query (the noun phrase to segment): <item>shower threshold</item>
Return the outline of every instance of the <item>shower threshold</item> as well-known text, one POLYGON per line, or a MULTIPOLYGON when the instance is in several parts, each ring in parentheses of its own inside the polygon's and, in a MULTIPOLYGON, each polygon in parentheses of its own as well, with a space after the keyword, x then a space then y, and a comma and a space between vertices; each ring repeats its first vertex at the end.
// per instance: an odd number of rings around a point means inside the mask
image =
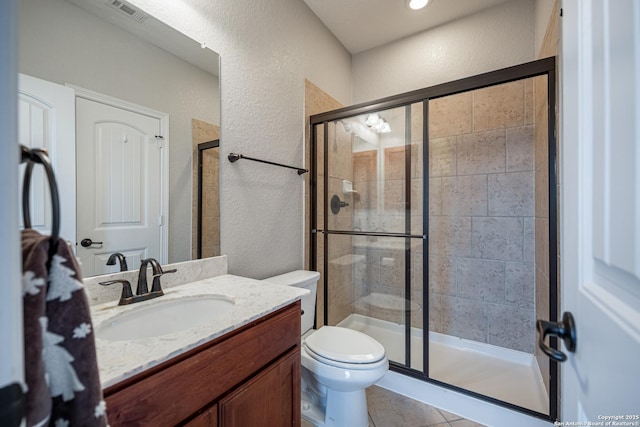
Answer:
MULTIPOLYGON (((549 399, 534 355, 522 352, 429 331, 429 342, 430 356, 429 360, 430 378, 515 405, 544 414, 549 414, 549 399)), ((384 346, 389 360, 405 364, 404 326, 358 314, 351 314, 337 325, 362 332, 377 340, 384 346)), ((411 353, 412 369, 422 371, 422 329, 411 328, 411 353)))

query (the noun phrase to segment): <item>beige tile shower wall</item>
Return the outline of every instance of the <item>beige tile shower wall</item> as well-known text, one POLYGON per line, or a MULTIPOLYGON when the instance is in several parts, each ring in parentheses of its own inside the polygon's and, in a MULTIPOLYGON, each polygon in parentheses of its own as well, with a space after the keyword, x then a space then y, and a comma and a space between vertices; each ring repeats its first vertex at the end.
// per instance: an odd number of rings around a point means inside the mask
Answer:
POLYGON ((203 157, 203 182, 202 233, 202 258, 207 258, 221 255, 220 250, 220 220, 219 197, 219 171, 220 151, 219 146, 205 151, 203 157))
MULTIPOLYGON (((305 164, 308 169, 311 164, 311 154, 310 150, 311 140, 311 128, 309 119, 311 115, 318 114, 343 107, 343 105, 310 81, 305 79, 305 164)), ((323 286, 324 276, 324 253, 323 236, 318 234, 317 259, 317 264, 321 277, 318 284, 317 295, 316 321, 318 325, 324 325, 324 290, 323 286)), ((304 200, 305 204, 304 243, 304 264, 306 270, 310 268, 310 221, 311 205, 310 174, 305 174, 305 193, 304 200)), ((321 151, 317 155, 318 179, 318 195, 319 199, 318 208, 318 228, 324 228, 323 220, 323 204, 321 203, 324 191, 323 182, 324 177, 323 152, 321 151)), ((323 126, 318 126, 318 141, 322 142, 324 138, 323 126)))
MULTIPOLYGON (((536 126, 535 131, 535 178, 536 182, 535 215, 535 224, 536 244, 535 248, 536 264, 536 290, 535 294, 536 306, 536 319, 548 319, 550 298, 549 291, 549 194, 548 190, 549 178, 548 145, 548 126, 547 81, 546 77, 537 77, 534 81, 535 91, 534 95, 535 103, 536 126)), ((558 20, 559 12, 557 0, 553 7, 539 53, 537 58, 544 58, 558 55, 558 40, 559 27, 558 20)), ((549 358, 536 346, 535 355, 547 392, 550 390, 549 377, 549 358)), ((557 279, 558 293, 558 310, 560 306, 560 240, 558 235, 558 257, 557 261, 558 269, 557 279)), ((560 183, 558 180, 556 201, 560 201, 560 183)), ((560 230, 559 202, 558 204, 558 230, 560 230)), ((560 140, 557 140, 557 153, 559 153, 560 140)), ((559 177, 559 171, 555 172, 559 177)), ((560 164, 559 160, 556 165, 560 164)))
MULTIPOLYGON (((202 257, 205 258, 220 255, 219 175, 219 149, 205 151, 203 170, 203 249, 202 257)), ((198 168, 198 144, 218 139, 220 134, 220 127, 197 119, 192 119, 192 248, 192 259, 197 258, 197 222, 198 184, 197 180, 198 168)))
POLYGON ((433 100, 429 107, 430 191, 429 254, 430 330, 442 333, 531 353, 534 349, 534 184, 534 140, 533 85, 530 80, 514 82, 433 100))

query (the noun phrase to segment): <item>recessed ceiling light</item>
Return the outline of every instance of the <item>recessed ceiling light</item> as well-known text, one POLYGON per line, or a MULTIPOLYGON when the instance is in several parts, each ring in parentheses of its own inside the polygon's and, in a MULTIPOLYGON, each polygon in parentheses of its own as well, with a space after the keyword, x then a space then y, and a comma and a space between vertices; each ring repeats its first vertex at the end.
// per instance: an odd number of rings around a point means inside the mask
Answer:
POLYGON ((414 10, 418 10, 423 8, 427 6, 430 2, 430 0, 406 0, 406 5, 409 9, 414 10))

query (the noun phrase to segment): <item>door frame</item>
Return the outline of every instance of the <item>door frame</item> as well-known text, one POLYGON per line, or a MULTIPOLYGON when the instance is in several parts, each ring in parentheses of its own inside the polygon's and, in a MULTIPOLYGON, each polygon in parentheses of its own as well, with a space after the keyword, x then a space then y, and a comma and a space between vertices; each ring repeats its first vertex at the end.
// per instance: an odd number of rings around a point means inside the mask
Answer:
POLYGON ((160 249, 161 259, 158 261, 164 264, 168 262, 169 219, 169 152, 168 148, 169 140, 169 114, 104 94, 68 83, 66 85, 74 90, 76 99, 80 98, 100 103, 120 109, 151 117, 160 121, 160 126, 162 139, 163 149, 160 154, 161 158, 161 177, 160 184, 161 212, 162 222, 160 228, 160 249))
POLYGON ((14 420, 24 419, 26 402, 23 390, 25 385, 24 377, 22 289, 20 285, 22 276, 19 223, 19 213, 16 206, 19 202, 19 187, 18 168, 19 164, 18 145, 18 45, 17 41, 18 27, 18 0, 7 0, 0 3, 0 178, 3 184, 0 188, 0 196, 5 202, 0 210, 0 222, 2 226, 0 234, 0 266, 5 282, 0 288, 0 340, 2 347, 0 354, 0 396, 9 397, 11 390, 17 390, 16 394, 6 400, 0 400, 0 409, 6 409, 17 406, 17 410, 7 415, 14 420))
POLYGON ((562 5, 564 16, 561 21, 560 50, 562 77, 560 82, 561 118, 559 129, 563 141, 561 154, 563 191, 561 201, 562 303, 562 311, 573 312, 576 318, 577 343, 573 353, 567 353, 568 358, 562 369, 562 420, 595 424, 600 415, 619 414, 620 418, 613 419, 633 423, 638 415, 637 364, 634 359, 625 359, 626 354, 636 354, 640 335, 640 307, 636 285, 640 276, 637 262, 632 266, 625 262, 622 251, 637 255, 640 242, 638 231, 638 185, 618 188, 614 172, 639 173, 638 142, 640 138, 640 81, 637 76, 640 39, 637 26, 640 13, 637 2, 626 3, 565 0, 562 5), (622 401, 602 390, 603 377, 611 388, 628 397, 622 401), (632 20, 615 29, 610 25, 621 12, 632 20), (622 152, 631 163, 617 165, 614 159, 622 152), (635 144, 635 153, 624 149, 624 144, 635 144), (635 64, 631 68, 620 62, 619 57, 635 64), (621 200, 622 191, 627 191, 632 195, 621 200), (613 406, 628 405, 623 411, 613 406), (632 25, 634 34, 629 38, 629 29, 632 25), (606 209, 605 213, 597 212, 600 207, 606 209), (617 376, 609 374, 615 368, 617 376), (629 226, 630 217, 636 220, 629 226))

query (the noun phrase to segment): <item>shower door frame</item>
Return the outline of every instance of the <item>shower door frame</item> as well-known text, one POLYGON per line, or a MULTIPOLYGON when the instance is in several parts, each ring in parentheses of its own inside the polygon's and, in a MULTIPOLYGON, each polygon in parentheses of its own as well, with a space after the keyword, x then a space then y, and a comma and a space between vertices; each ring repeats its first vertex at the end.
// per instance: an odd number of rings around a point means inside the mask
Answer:
MULTIPOLYGON (((389 97, 310 116, 310 157, 311 161, 310 170, 311 207, 310 212, 310 267, 317 272, 317 234, 321 234, 324 241, 324 273, 323 277, 324 309, 324 324, 327 325, 329 300, 328 291, 328 235, 338 235, 405 238, 405 361, 405 365, 390 361, 390 370, 397 372, 546 420, 555 421, 558 415, 558 383, 559 379, 558 362, 549 359, 549 414, 545 414, 443 382, 429 377, 429 292, 423 292, 423 371, 410 368, 411 291, 410 238, 423 239, 423 289, 428 289, 429 283, 428 265, 429 175, 429 143, 428 108, 430 100, 497 85, 547 75, 548 123, 548 153, 549 175, 548 180, 549 208, 549 305, 548 321, 558 322, 557 249, 557 223, 556 102, 556 57, 550 57, 389 97), (395 108, 406 107, 423 102, 423 235, 410 235, 410 222, 405 223, 406 233, 394 233, 330 230, 326 229, 328 223, 328 126, 330 122, 355 116, 395 108), (323 153, 324 157, 324 215, 323 222, 325 229, 318 229, 317 149, 318 145, 316 129, 318 124, 324 127, 323 153)), ((405 141, 407 165, 405 175, 410 174, 410 148, 405 141)), ((410 202, 410 185, 405 185, 405 201, 410 202)), ((558 349, 558 340, 552 336, 550 343, 552 348, 558 349)), ((406 215, 410 221, 410 204, 407 202, 406 215)), ((405 176, 406 182, 410 182, 409 176, 405 176)))

